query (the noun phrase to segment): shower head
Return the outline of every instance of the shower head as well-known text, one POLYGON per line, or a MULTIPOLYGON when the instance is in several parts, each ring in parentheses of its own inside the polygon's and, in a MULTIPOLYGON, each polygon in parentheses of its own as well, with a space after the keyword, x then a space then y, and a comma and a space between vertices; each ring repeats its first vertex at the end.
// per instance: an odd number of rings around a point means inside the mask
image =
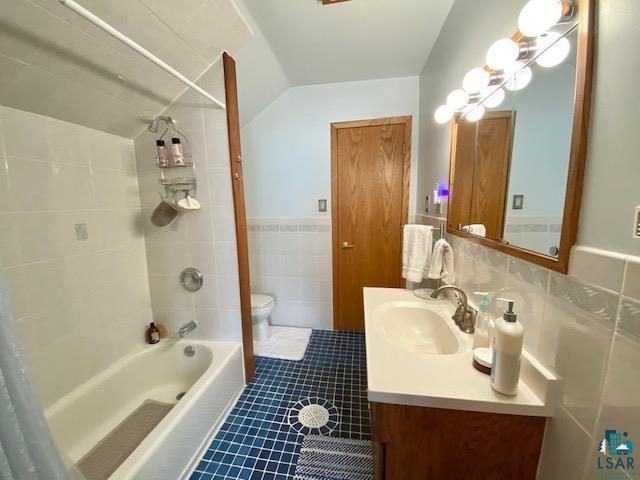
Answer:
POLYGON ((168 116, 156 116, 153 120, 148 127, 148 131, 152 133, 159 133, 159 123, 163 123, 167 126, 176 124, 176 121, 172 117, 168 116))

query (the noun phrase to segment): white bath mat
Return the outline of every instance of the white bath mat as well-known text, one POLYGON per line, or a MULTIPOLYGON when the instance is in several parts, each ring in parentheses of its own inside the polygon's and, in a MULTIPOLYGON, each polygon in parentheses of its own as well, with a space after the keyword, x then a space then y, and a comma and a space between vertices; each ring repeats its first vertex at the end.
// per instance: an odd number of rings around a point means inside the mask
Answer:
POLYGON ((303 358, 310 340, 312 329, 290 327, 270 326, 270 338, 264 342, 260 342, 254 341, 254 353, 258 356, 275 358, 279 359, 299 361, 303 358))

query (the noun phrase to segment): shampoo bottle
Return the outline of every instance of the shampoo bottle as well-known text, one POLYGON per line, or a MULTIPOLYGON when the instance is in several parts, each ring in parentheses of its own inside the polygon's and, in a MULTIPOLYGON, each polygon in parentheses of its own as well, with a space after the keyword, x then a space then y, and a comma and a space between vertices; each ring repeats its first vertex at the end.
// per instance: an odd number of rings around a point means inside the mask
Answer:
POLYGON ((160 340, 160 333, 154 322, 151 322, 148 327, 147 330, 147 342, 150 344, 155 344, 159 342, 160 340))
POLYGON ((170 165, 168 153, 164 141, 160 139, 156 141, 157 162, 159 167, 169 167, 170 165))
POLYGON ((174 137, 172 140, 172 144, 171 151, 173 159, 173 166, 185 166, 185 161, 181 143, 180 138, 174 137))
POLYGON ((521 323, 517 322, 517 316, 513 310, 514 301, 505 299, 498 299, 508 303, 508 310, 504 312, 502 319, 496 320, 495 324, 492 367, 491 374, 491 387, 496 391, 503 394, 512 396, 517 394, 520 371, 521 358, 523 343, 524 328, 521 323))

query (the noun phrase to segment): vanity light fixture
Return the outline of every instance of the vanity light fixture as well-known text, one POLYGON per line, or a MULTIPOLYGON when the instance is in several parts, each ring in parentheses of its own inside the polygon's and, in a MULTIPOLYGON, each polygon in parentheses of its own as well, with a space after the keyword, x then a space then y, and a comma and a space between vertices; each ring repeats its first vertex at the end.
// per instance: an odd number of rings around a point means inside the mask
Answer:
POLYGON ((571 45, 568 39, 555 32, 548 32, 538 37, 537 43, 537 50, 542 51, 536 60, 536 63, 542 67, 548 68, 556 66, 563 62, 569 54, 571 49, 571 45))
POLYGON ((446 101, 446 105, 454 110, 459 110, 463 108, 469 101, 469 97, 468 93, 461 89, 456 89, 451 92, 448 96, 446 101))
POLYGON ((493 70, 501 71, 506 69, 520 59, 529 52, 529 45, 525 42, 520 43, 508 38, 503 38, 493 43, 487 52, 486 59, 487 66, 493 70))
POLYGON ((531 82, 533 73, 530 67, 523 62, 517 62, 505 71, 505 78, 510 78, 504 85, 507 90, 514 91, 518 91, 523 89, 531 82))
POLYGON ((470 94, 478 93, 486 89, 489 85, 491 78, 490 72, 482 68, 474 68, 468 72, 465 76, 463 80, 463 89, 470 94))
POLYGON ((447 105, 442 105, 436 109, 434 116, 435 121, 440 124, 448 123, 453 117, 455 112, 452 108, 447 105))
POLYGON ((564 36, 548 30, 558 23, 570 20, 576 13, 574 0, 529 0, 522 9, 518 21, 519 31, 510 38, 503 38, 493 43, 486 54, 486 66, 482 68, 474 68, 465 75, 463 81, 463 89, 456 89, 447 96, 446 105, 438 107, 434 115, 436 122, 447 123, 457 114, 471 121, 477 121, 485 114, 485 108, 495 108, 502 104, 506 96, 503 88, 497 88, 493 93, 489 86, 504 82, 504 88, 511 91, 522 90, 532 81, 533 73, 527 59, 537 54, 536 62, 539 66, 547 68, 560 64, 568 55, 571 49, 570 41, 564 36))
POLYGON ((501 105, 505 99, 506 95, 503 88, 499 88, 492 92, 486 92, 481 96, 486 98, 482 102, 485 107, 490 108, 495 108, 501 105))
POLYGON ((464 118, 468 121, 472 122, 476 122, 480 120, 484 115, 486 110, 484 106, 480 104, 470 104, 464 114, 464 118))
POLYGON ((570 18, 573 14, 574 9, 572 0, 529 0, 522 10, 519 16, 518 25, 520 32, 527 37, 536 37, 546 32, 552 27, 562 20, 570 18))

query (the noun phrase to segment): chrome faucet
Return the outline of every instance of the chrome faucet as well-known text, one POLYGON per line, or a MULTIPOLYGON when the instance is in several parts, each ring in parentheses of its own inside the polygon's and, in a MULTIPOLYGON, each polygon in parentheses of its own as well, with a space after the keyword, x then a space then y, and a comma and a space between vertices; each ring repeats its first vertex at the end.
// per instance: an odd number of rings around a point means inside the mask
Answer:
POLYGON ((178 337, 183 338, 197 328, 197 321, 193 320, 179 328, 178 333, 178 337))
POLYGON ((475 329, 475 322, 477 311, 471 307, 468 306, 468 301, 467 296, 463 290, 453 285, 446 285, 437 289, 431 294, 431 298, 436 299, 440 296, 441 293, 448 291, 452 291, 456 294, 458 301, 455 313, 451 317, 460 330, 466 333, 474 333, 475 329))

